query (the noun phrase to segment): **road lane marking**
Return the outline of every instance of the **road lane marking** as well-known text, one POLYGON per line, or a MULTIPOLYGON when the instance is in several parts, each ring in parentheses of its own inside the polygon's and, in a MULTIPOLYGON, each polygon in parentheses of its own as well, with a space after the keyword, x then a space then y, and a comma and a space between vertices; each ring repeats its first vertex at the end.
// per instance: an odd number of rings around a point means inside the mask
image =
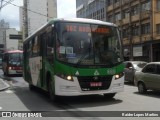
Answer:
POLYGON ((0 111, 2 108, 3 107, 0 107, 0 111))

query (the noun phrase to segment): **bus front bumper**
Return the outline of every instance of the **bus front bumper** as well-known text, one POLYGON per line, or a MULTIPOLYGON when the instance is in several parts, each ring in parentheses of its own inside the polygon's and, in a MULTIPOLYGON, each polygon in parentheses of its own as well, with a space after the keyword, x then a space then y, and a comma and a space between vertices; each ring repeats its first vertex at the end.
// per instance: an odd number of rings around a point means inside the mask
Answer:
POLYGON ((94 95, 98 94, 111 93, 115 93, 124 91, 124 77, 119 78, 121 79, 115 80, 114 81, 114 77, 113 77, 109 88, 105 90, 101 90, 83 91, 82 90, 76 77, 72 78, 75 80, 73 81, 68 81, 61 78, 57 76, 55 76, 55 94, 59 96, 73 96, 88 95, 94 95))
POLYGON ((22 74, 22 70, 8 70, 8 74, 22 74))

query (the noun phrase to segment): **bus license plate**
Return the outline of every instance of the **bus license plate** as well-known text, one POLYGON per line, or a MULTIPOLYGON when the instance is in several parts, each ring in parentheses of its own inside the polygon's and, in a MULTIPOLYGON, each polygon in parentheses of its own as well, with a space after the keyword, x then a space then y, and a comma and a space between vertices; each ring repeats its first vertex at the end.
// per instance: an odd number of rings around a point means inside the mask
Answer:
POLYGON ((102 82, 91 82, 90 85, 92 87, 98 87, 102 86, 102 82))

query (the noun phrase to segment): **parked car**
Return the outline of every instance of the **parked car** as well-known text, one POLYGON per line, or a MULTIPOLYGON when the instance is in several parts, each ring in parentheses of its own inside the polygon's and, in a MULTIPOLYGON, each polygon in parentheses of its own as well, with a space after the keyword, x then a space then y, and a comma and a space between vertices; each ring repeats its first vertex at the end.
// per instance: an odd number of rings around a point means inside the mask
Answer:
POLYGON ((138 86, 138 89, 139 93, 146 93, 146 91, 150 89, 153 90, 160 90, 160 62, 150 62, 152 63, 148 63, 141 71, 137 71, 135 74, 135 78, 134 81, 136 86, 138 86))
POLYGON ((125 61, 124 63, 125 67, 124 71, 125 75, 124 80, 130 82, 134 83, 134 78, 135 72, 141 70, 147 63, 148 62, 140 61, 125 61))

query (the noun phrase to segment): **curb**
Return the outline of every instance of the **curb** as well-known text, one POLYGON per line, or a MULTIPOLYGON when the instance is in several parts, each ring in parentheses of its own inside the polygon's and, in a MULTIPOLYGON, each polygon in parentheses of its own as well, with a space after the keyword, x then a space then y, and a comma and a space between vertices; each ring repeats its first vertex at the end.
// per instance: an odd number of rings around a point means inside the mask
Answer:
POLYGON ((10 87, 10 85, 6 82, 4 82, 6 81, 0 78, 0 91, 4 90, 10 87))

